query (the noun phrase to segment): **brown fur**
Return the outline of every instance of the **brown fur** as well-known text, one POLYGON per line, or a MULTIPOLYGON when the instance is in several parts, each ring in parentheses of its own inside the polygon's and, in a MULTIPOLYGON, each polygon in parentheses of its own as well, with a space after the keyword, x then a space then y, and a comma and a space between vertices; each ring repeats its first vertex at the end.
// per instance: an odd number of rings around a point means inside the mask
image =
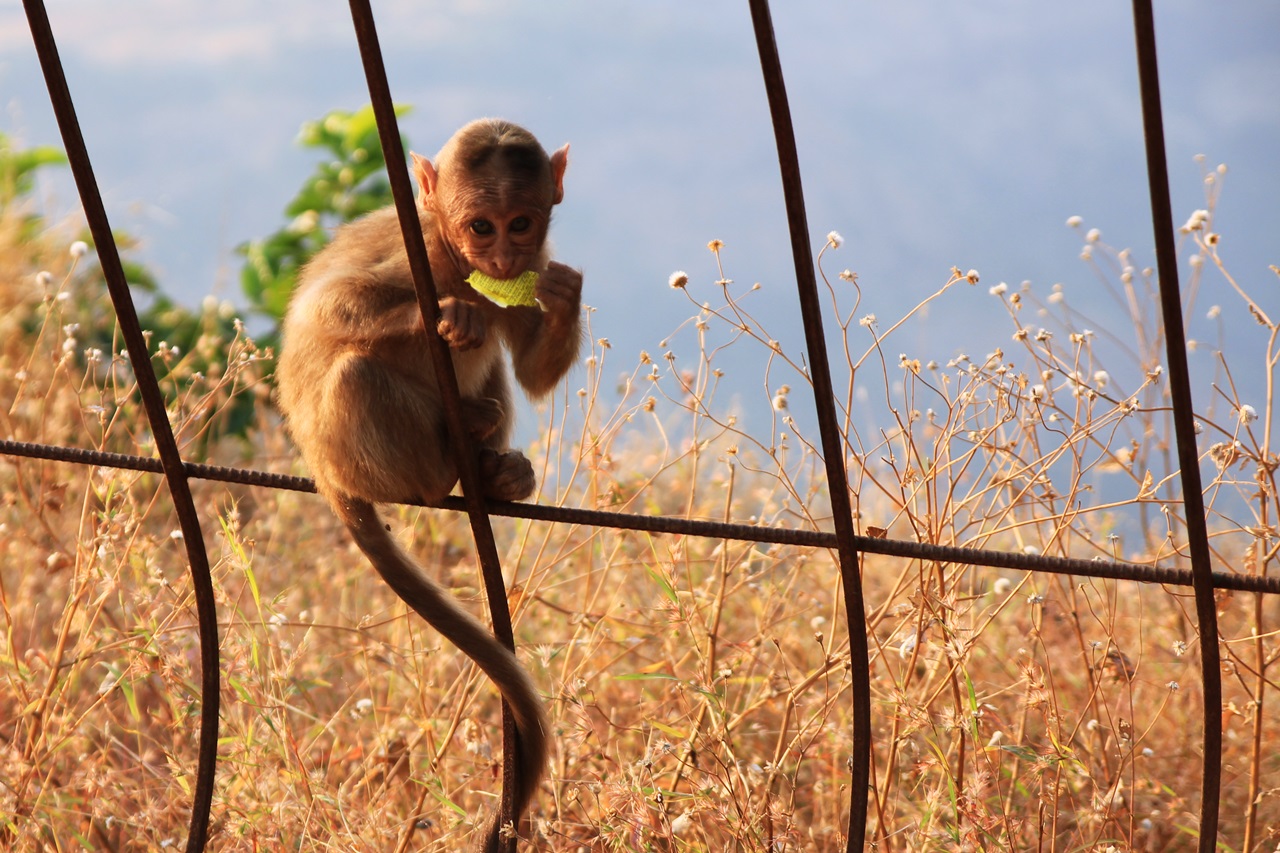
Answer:
MULTIPOLYGON (((321 492, 383 578, 402 599, 468 656, 492 679, 515 714, 520 744, 516 814, 521 815, 534 794, 547 758, 546 720, 537 690, 514 656, 398 546, 374 510, 373 503, 442 499, 459 479, 444 423, 441 398, 394 208, 386 208, 339 229, 332 242, 303 269, 283 325, 284 343, 277 374, 280 406, 321 492)), ((509 500, 526 499, 536 487, 532 466, 521 452, 509 449, 513 407, 503 349, 510 351, 516 380, 531 397, 548 393, 575 362, 580 344, 579 308, 582 277, 576 270, 550 260, 545 240, 552 206, 562 199, 567 146, 549 157, 530 133, 506 122, 482 119, 461 129, 440 152, 435 166, 414 154, 414 171, 420 185, 419 214, 442 313, 437 329, 449 345, 461 395, 464 427, 481 446, 480 471, 485 497, 509 500), (536 293, 542 308, 499 308, 474 292, 463 280, 474 268, 496 278, 511 278, 530 268, 540 272, 536 293)), ((481 849, 497 850, 500 829, 494 819, 484 828, 481 849)))

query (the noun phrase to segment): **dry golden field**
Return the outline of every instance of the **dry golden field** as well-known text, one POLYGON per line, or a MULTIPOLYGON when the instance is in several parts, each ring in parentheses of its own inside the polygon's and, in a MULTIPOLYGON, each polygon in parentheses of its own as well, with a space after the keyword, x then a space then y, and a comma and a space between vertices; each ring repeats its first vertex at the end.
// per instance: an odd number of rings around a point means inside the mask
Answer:
MULTIPOLYGON (((825 551, 496 519, 520 655, 547 699, 554 736, 550 772, 534 805, 532 851, 842 851, 851 725, 850 667, 870 665, 874 740, 868 835, 876 850, 1156 851, 1194 849, 1200 793, 1200 659, 1190 590, 871 557, 862 563, 872 659, 851 662, 834 560, 825 551)), ((955 269, 907 316, 876 318, 874 300, 842 266, 836 234, 820 254, 858 529, 936 543, 1185 566, 1160 333, 1144 264, 1083 229, 1086 265, 1118 299, 1109 321, 1074 312, 1069 291, 999 285, 955 269), (968 357, 905 350, 898 338, 956 300, 979 300, 1009 320, 1008 334, 968 357)), ((196 482, 220 613, 223 707, 211 850, 458 851, 499 785, 499 708, 489 683, 383 587, 316 495, 196 482)), ((200 711, 197 637, 186 557, 163 478, 149 474, 4 457, 0 466, 0 844, 15 850, 160 850, 185 844, 200 711)), ((720 282, 674 275, 666 297, 689 300, 690 320, 645 354, 619 353, 597 339, 566 387, 526 418, 546 503, 807 528, 830 528, 801 354, 787 351, 752 309, 753 288, 731 283, 732 248, 713 242, 720 282), (723 372, 758 364, 758 400, 723 402, 716 393, 723 372)), ((146 455, 153 449, 91 251, 72 250, 74 226, 30 229, 16 200, 0 214, 0 405, 4 437, 146 455)), ((1216 569, 1270 573, 1276 558, 1272 385, 1279 327, 1230 274, 1212 227, 1217 194, 1210 170, 1206 208, 1183 228, 1182 256, 1194 255, 1195 311, 1219 315, 1248 350, 1196 392, 1216 569), (1253 400, 1234 389, 1243 376, 1266 395, 1253 400)), ((271 355, 209 303, 205 334, 190 351, 152 338, 154 358, 187 459, 304 474, 270 401, 271 355)), ((1280 834, 1280 740, 1274 681, 1280 601, 1223 593, 1218 597, 1225 696, 1221 850, 1273 850, 1280 834)), ((484 610, 466 519, 442 511, 396 507, 389 516, 410 548, 465 602, 484 610)))

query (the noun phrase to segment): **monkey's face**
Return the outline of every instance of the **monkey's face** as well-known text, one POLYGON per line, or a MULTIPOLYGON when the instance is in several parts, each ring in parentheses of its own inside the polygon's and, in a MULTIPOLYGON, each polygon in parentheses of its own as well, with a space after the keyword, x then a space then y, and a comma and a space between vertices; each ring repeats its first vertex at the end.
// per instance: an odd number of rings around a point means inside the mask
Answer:
POLYGON ((445 236, 458 259, 464 277, 474 269, 493 278, 503 280, 519 276, 537 261, 548 230, 554 194, 549 176, 541 175, 540 180, 514 174, 498 159, 481 167, 469 170, 459 169, 441 170, 433 199, 445 236))
POLYGON ((495 279, 511 279, 526 271, 537 259, 547 231, 549 212, 535 205, 491 203, 464 205, 449 219, 449 240, 469 266, 495 279))

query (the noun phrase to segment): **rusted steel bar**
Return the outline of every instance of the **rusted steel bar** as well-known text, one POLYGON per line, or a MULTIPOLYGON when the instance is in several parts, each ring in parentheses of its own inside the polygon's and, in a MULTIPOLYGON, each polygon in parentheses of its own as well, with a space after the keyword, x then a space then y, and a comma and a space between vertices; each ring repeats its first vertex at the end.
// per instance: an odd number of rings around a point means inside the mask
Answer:
POLYGON ((201 724, 196 782, 186 849, 189 853, 201 852, 206 844, 215 778, 220 690, 219 656, 216 607, 207 554, 184 463, 180 455, 146 345, 78 121, 43 0, 23 0, 28 21, 72 171, 145 408, 159 456, 159 461, 170 490, 188 556, 197 614, 201 656, 201 724))
POLYGON ((1170 388, 1199 632, 1203 691, 1203 768, 1199 839, 1199 851, 1206 853, 1216 850, 1221 778, 1221 732, 1222 692, 1217 618, 1211 562, 1193 417, 1193 404, 1188 369, 1163 126, 1153 14, 1151 0, 1134 0, 1135 36, 1147 164, 1161 304, 1166 341, 1170 388))
MULTIPOLYGON (((369 0, 350 0, 350 9, 397 212, 445 410, 445 419, 458 468, 465 504, 477 550, 495 637, 508 648, 514 650, 514 639, 501 565, 480 482, 477 451, 472 445, 461 419, 458 385, 449 348, 436 331, 440 315, 438 295, 432 275, 408 169, 369 0)), ((514 797, 516 774, 524 770, 518 767, 518 735, 510 708, 502 701, 503 759, 503 781, 500 825, 514 821, 514 797)), ((516 848, 515 834, 500 836, 499 847, 513 853, 516 848)))
MULTIPOLYGON (((1192 586, 1192 574, 1189 570, 1094 559, 1067 558, 855 535, 853 544, 863 553, 958 565, 965 565, 1187 587, 1192 586)), ((801 547, 837 548, 837 534, 824 531, 771 527, 677 517, 645 515, 532 504, 493 501, 488 506, 491 515, 532 520, 667 534, 738 540, 801 547)), ((0 454, 149 472, 163 473, 159 460, 146 457, 0 440, 0 454)), ((314 483, 308 478, 251 470, 186 462, 185 467, 189 478, 295 491, 315 492, 314 483)), ((1212 578, 1214 589, 1280 595, 1280 577, 1214 572, 1212 578)), ((465 513, 463 499, 450 497, 438 503, 417 505, 465 513)))
POLYGON ((750 7, 777 147, 799 296, 831 504, 849 635, 854 713, 847 851, 860 851, 864 845, 871 758, 870 683, 866 625, 857 545, 847 478, 844 443, 839 430, 822 321, 796 145, 783 76, 767 0, 750 0, 750 7))

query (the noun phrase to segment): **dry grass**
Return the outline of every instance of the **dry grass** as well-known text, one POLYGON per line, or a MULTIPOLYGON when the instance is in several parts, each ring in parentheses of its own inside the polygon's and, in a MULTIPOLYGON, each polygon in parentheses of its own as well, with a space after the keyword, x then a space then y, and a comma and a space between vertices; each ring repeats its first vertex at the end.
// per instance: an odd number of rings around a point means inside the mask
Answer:
MULTIPOLYGON (((520 651, 548 699, 555 738, 550 775, 533 810, 539 850, 783 851, 843 849, 852 704, 838 573, 825 551, 497 520, 520 651)), ((1199 663, 1190 591, 869 557, 863 565, 872 655, 874 753, 869 836, 880 850, 1180 850, 1194 846, 1200 785, 1199 663)), ((852 273, 829 280, 843 422, 859 528, 933 542, 1183 566, 1185 561, 1150 275, 1089 234, 1086 259, 1123 307, 1112 322, 1088 322, 1061 293, 990 287, 959 271, 900 322, 875 321, 852 273), (1011 336, 983 356, 930 364, 931 353, 899 353, 894 334, 922 321, 923 308, 977 297, 1009 315, 1011 336)), ((491 687, 379 584, 316 496, 204 483, 196 485, 222 618, 223 706, 212 850, 456 850, 498 785, 498 709, 491 687)), ((9 458, 0 467, 0 828, 13 849, 153 850, 184 842, 200 710, 194 609, 167 491, 159 476, 9 458)), ((580 393, 568 388, 539 413, 545 502, 794 526, 828 526, 820 467, 803 412, 809 405, 802 365, 751 312, 752 289, 735 286, 722 271, 716 283, 673 277, 695 315, 617 384, 607 340, 594 342, 580 393), (717 400, 727 370, 759 370, 761 405, 717 400)), ((74 266, 58 233, 23 242, 11 214, 0 221, 1 389, 4 433, 19 439, 148 453, 147 432, 118 343, 87 353, 106 308, 86 258, 74 266)), ((1222 295, 1222 313, 1256 317, 1245 372, 1266 379, 1266 399, 1247 409, 1223 366, 1202 428, 1217 569, 1267 573, 1275 561, 1271 386, 1278 328, 1225 271, 1211 227, 1217 187, 1211 181, 1207 217, 1185 233, 1186 248, 1200 258, 1191 287, 1222 295)), ((1222 849, 1263 850, 1280 830, 1276 716, 1266 714, 1280 603, 1226 593, 1219 598, 1226 697, 1222 849)), ((186 453, 219 462, 297 471, 261 377, 265 354, 243 336, 205 340, 202 358, 155 345, 186 453), (224 434, 232 402, 249 394, 261 401, 246 437, 224 434)), ((401 535, 461 598, 480 603, 466 522, 431 510, 399 509, 401 535)))

